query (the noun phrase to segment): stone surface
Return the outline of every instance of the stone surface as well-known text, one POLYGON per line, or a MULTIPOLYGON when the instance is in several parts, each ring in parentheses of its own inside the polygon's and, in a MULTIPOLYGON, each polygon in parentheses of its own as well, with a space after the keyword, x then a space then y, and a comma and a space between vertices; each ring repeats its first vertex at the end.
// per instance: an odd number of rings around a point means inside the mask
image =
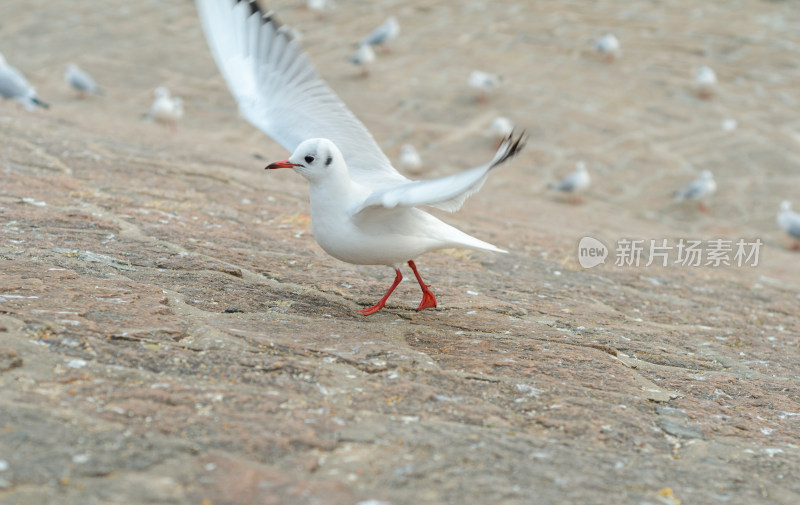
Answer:
POLYGON ((282 20, 297 26, 319 71, 369 128, 392 160, 405 142, 418 146, 430 176, 443 175, 490 159, 494 144, 487 128, 495 116, 506 115, 529 132, 528 147, 515 162, 497 171, 460 212, 442 219, 510 251, 507 256, 443 250, 417 260, 438 298, 439 309, 415 313, 419 292, 410 274, 382 312, 366 319, 354 312, 380 298, 394 275, 388 268, 351 266, 327 256, 312 239, 305 182, 291 171, 263 171, 266 162, 286 157, 285 151, 242 120, 210 57, 191 2, 71 1, 54 10, 52 2, 11 0, 0 4, 0 47, 8 60, 23 71, 53 108, 32 113, 0 101, 0 461, 0 502, 11 504, 228 504, 641 503, 797 503, 800 499, 800 396, 798 390, 800 259, 773 221, 781 199, 798 201, 800 142, 796 92, 799 11, 791 2, 748 1, 699 5, 695 2, 343 2, 321 17, 293 2, 272 3, 282 20), (578 265, 576 243, 587 234, 610 245, 621 239, 762 239, 760 264, 754 267, 618 267, 610 256, 604 265, 586 271, 578 265), (367 80, 344 62, 355 41, 390 13, 397 15, 404 30, 388 54, 380 54, 367 80), (176 134, 140 118, 160 84, 186 101, 187 114, 176 134), (707 214, 670 200, 670 193, 706 168, 715 172, 720 189, 707 214), (547 192, 546 185, 582 158, 593 172, 594 186, 577 206, 547 192), (69 60, 93 73, 106 95, 79 100, 60 78, 69 60), (484 104, 477 103, 465 80, 473 68, 504 74, 507 82, 484 104), (719 95, 707 102, 691 94, 691 75, 701 63, 715 67, 721 82, 719 95), (622 41, 624 57, 610 65, 592 53, 587 41, 611 29, 622 41), (739 128, 726 132, 720 123, 735 118, 739 128))

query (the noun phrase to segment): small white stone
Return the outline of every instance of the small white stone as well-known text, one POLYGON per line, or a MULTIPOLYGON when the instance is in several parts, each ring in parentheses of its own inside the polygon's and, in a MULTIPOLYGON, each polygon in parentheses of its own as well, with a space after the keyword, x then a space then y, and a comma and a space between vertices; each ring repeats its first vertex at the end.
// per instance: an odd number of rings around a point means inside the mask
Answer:
POLYGON ((73 463, 78 464, 83 464, 89 461, 90 459, 90 454, 88 453, 84 453, 82 454, 78 454, 74 455, 72 459, 73 463))
POLYGON ((67 366, 72 368, 79 369, 84 367, 88 364, 85 360, 79 359, 74 359, 69 362, 68 362, 67 366))

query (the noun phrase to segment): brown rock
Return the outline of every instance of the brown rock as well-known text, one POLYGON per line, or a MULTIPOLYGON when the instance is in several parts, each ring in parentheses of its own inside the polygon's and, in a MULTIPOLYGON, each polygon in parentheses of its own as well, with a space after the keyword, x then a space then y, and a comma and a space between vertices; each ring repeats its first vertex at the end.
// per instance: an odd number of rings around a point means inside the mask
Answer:
POLYGON ((23 363, 23 360, 14 349, 1 345, 0 346, 0 372, 5 372, 14 368, 22 367, 23 363))

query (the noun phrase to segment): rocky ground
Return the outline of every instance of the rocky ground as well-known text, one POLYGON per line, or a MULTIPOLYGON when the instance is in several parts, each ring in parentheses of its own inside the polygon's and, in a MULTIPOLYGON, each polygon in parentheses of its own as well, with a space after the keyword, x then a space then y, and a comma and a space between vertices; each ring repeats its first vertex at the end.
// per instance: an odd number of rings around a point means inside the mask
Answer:
POLYGON ((774 222, 780 200, 800 201, 800 125, 798 107, 800 9, 792 2, 550 2, 342 1, 322 16, 293 1, 273 4, 283 21, 295 25, 320 72, 374 134, 390 158, 397 159, 402 143, 415 143, 427 164, 423 178, 447 174, 490 159, 494 142, 485 130, 496 115, 507 115, 528 131, 528 146, 455 215, 440 214, 448 222, 510 251, 507 256, 443 250, 417 260, 439 300, 438 309, 415 313, 420 293, 410 274, 381 313, 365 318, 353 311, 376 302, 393 278, 389 268, 347 265, 324 254, 311 235, 305 182, 291 171, 264 172, 263 165, 288 153, 241 119, 205 45, 191 1, 53 2, 12 0, 0 4, 0 51, 32 81, 52 109, 30 113, 10 102, 0 102, 0 500, 9 504, 307 504, 562 503, 797 503, 800 499, 800 396, 798 392, 800 260, 774 222), (605 265, 585 271, 578 265, 577 242, 590 235, 612 246, 622 238, 762 240, 758 266, 615 266, 613 250, 605 265), (356 40, 391 13, 397 16, 404 33, 364 78, 344 61, 356 40), (176 133, 142 119, 154 88, 163 84, 185 99, 187 114, 176 133), (720 189, 706 214, 669 196, 703 169, 714 171, 720 189), (595 183, 577 206, 547 191, 546 184, 569 172, 577 160, 586 160, 595 183), (79 100, 60 78, 67 61, 75 61, 95 75, 106 95, 79 100), (502 73, 505 83, 482 105, 465 83, 471 69, 502 73), (695 66, 714 66, 722 82, 717 97, 701 101, 690 89, 695 66), (608 64, 591 51, 588 40, 613 30, 623 43, 623 58, 608 64))

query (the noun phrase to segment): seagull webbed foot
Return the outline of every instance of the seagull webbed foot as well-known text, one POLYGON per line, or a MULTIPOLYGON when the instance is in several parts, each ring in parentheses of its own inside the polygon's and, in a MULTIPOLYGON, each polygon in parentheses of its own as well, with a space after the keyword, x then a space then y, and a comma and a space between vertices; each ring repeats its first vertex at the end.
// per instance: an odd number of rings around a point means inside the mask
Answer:
POLYGON ((363 309, 358 310, 356 311, 362 314, 362 315, 367 316, 375 313, 382 309, 389 297, 402 280, 402 275, 399 269, 395 269, 396 271, 396 276, 394 281, 384 296, 380 299, 378 303, 373 306, 363 309))
POLYGON ((435 308, 437 304, 435 297, 429 288, 430 286, 424 283, 413 260, 409 260, 408 263, 414 274, 423 292, 423 297, 417 309, 418 312, 428 308, 435 308))
POLYGON ((417 309, 417 312, 429 308, 436 308, 437 304, 435 297, 431 291, 426 287, 423 291, 423 297, 421 302, 417 309))

